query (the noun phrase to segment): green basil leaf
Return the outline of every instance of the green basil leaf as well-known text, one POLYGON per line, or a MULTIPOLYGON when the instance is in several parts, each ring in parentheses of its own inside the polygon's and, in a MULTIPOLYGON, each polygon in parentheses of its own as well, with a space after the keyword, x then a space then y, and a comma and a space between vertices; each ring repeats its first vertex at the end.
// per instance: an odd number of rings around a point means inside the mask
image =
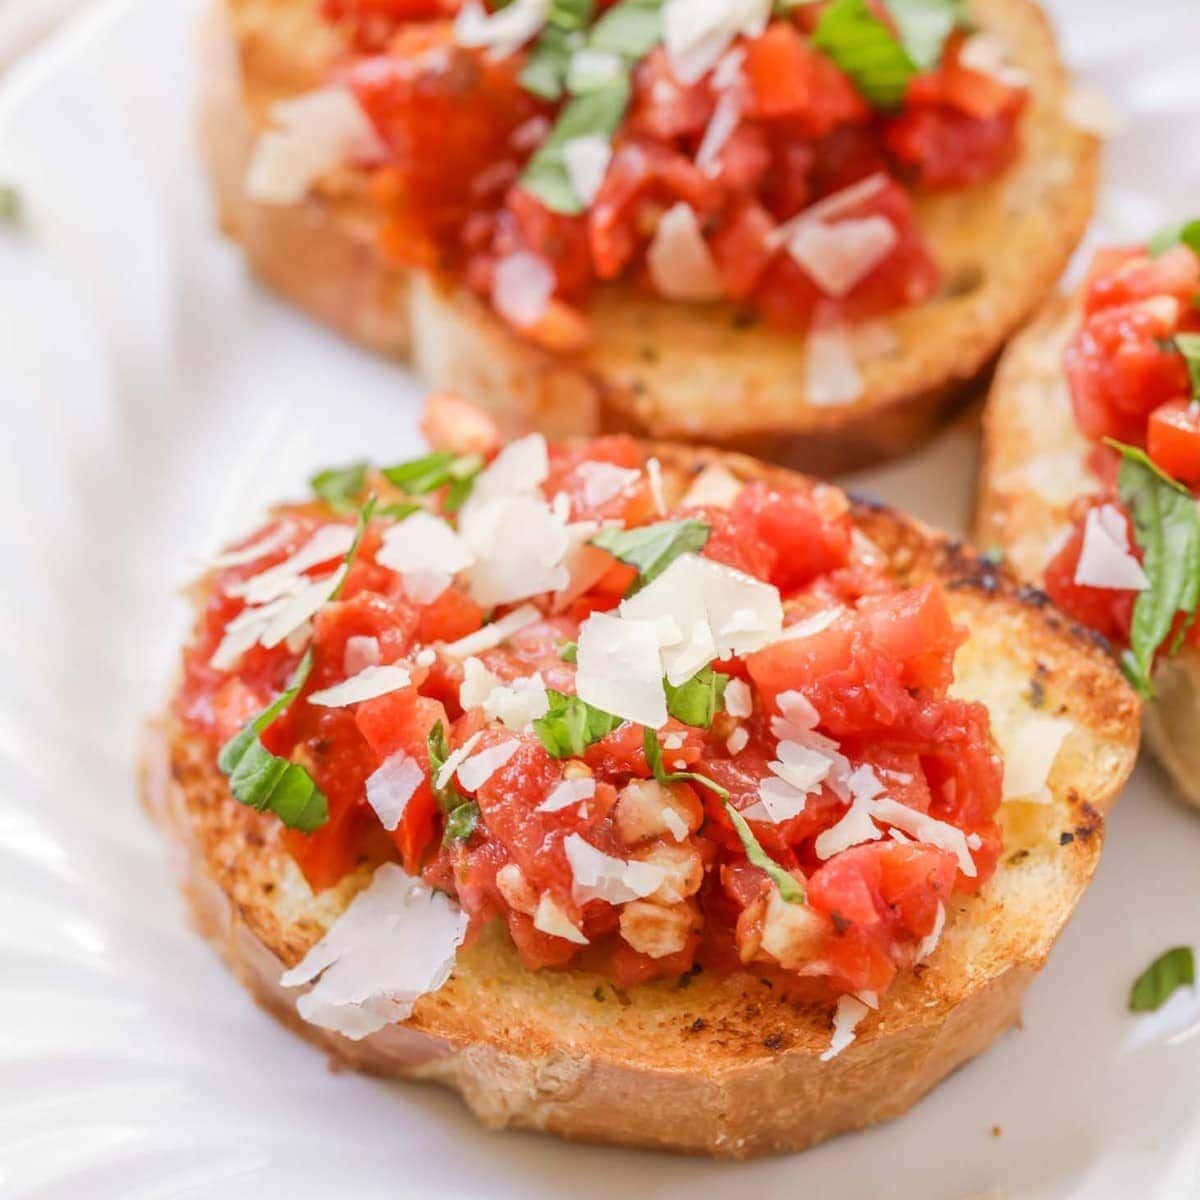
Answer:
POLYGON ((552 689, 547 689, 548 712, 532 722, 533 728, 547 752, 557 759, 579 757, 590 746, 617 728, 623 722, 620 718, 591 706, 576 696, 569 696, 552 689))
POLYGON ((1180 946, 1167 950, 1152 962, 1133 984, 1129 999, 1129 1010, 1136 1012, 1156 1011, 1179 987, 1195 985, 1195 968, 1193 951, 1190 947, 1180 946))
POLYGON ((20 221, 21 213, 21 202, 20 195, 16 189, 10 185, 0 185, 0 224, 15 225, 20 221))
POLYGON ((312 476, 309 482, 314 493, 336 511, 341 512, 353 511, 357 506, 355 502, 357 497, 363 490, 368 463, 361 461, 339 468, 327 468, 312 476))
POLYGON ((560 99, 564 92, 571 57, 574 51, 583 45, 583 37, 552 26, 547 25, 527 60, 518 80, 526 90, 546 100, 553 101, 560 99))
POLYGON ((921 72, 931 71, 940 64, 948 38, 966 19, 965 8, 962 0, 884 0, 896 24, 902 45, 912 63, 921 72))
POLYGON ((1148 241, 1148 249, 1153 256, 1157 257, 1178 244, 1186 245, 1200 256, 1200 219, 1194 219, 1161 230, 1148 241))
POLYGON ((656 780, 661 783, 689 781, 703 787, 728 803, 729 793, 724 787, 708 777, 695 772, 685 771, 667 772, 664 766, 661 747, 654 731, 647 726, 644 730, 643 750, 646 760, 656 780))
POLYGON ((596 135, 610 139, 622 122, 631 94, 631 84, 627 75, 621 75, 606 84, 574 97, 564 105, 547 139, 529 161, 520 179, 521 185, 553 211, 576 216, 585 207, 576 194, 570 180, 563 155, 563 147, 576 137, 596 135))
MULTIPOLYGON (((1124 456, 1118 479, 1118 493, 1133 521, 1136 544, 1144 551, 1143 568, 1151 586, 1138 594, 1134 607, 1129 651, 1122 660, 1127 675, 1144 697, 1153 696, 1151 677, 1155 655, 1170 632, 1177 613, 1184 612, 1190 625, 1200 598, 1200 515, 1189 491, 1166 476, 1140 449, 1105 439, 1124 456)), ((1182 633, 1170 650, 1176 650, 1182 633)))
POLYGON ((623 0, 610 8, 596 23, 591 32, 589 48, 617 53, 633 63, 647 54, 662 40, 661 0, 623 0))
POLYGON ((437 785, 437 776, 449 756, 449 746, 443 722, 438 720, 427 734, 427 749, 430 765, 430 785, 435 799, 443 812, 449 814, 465 803, 465 799, 454 784, 453 775, 443 788, 437 785))
POLYGON ((1192 389, 1192 401, 1200 401, 1200 334, 1194 333, 1180 333, 1174 336, 1174 345, 1184 357, 1188 366, 1192 389))
POLYGON ((379 512, 380 516, 399 521, 403 520, 422 508, 421 504, 405 502, 398 502, 384 506, 379 512))
POLYGON ((448 451, 433 453, 424 457, 384 469, 382 473, 391 483, 409 495, 425 494, 445 485, 450 485, 450 494, 447 498, 447 511, 456 511, 468 494, 475 478, 485 465, 479 455, 458 455, 448 451), (456 508, 450 509, 451 497, 457 500, 456 508))
POLYGON ((472 801, 467 801, 454 808, 446 819, 443 841, 447 845, 453 842, 466 842, 475 831, 481 818, 481 814, 478 804, 472 801))
POLYGON ((570 663, 577 663, 578 644, 574 641, 569 641, 561 644, 559 648, 559 654, 563 661, 570 663))
POLYGON ((852 81, 867 101, 878 108, 895 109, 902 103, 909 82, 918 71, 916 63, 885 22, 872 11, 866 0, 833 0, 821 13, 812 40, 852 81))
POLYGON ((729 676, 716 672, 711 667, 707 667, 677 687, 664 680, 668 713, 683 724, 700 728, 709 728, 721 704, 729 676))
POLYGON ((782 898, 787 902, 795 904, 806 904, 806 892, 804 886, 765 852, 740 812, 727 800, 725 805, 726 810, 743 845, 748 861, 766 872, 778 889, 782 898))
POLYGON ((638 579, 630 590, 630 594, 645 586, 664 571, 676 558, 685 553, 699 552, 707 543, 711 530, 709 524, 694 519, 674 520, 628 529, 613 528, 600 530, 590 542, 638 570, 638 579))
POLYGON ((376 502, 376 497, 373 493, 363 505, 358 514, 354 536, 351 544, 343 561, 345 572, 339 582, 330 595, 330 602, 338 600, 344 589, 349 573, 357 557, 361 542, 367 527, 374 513, 376 502))

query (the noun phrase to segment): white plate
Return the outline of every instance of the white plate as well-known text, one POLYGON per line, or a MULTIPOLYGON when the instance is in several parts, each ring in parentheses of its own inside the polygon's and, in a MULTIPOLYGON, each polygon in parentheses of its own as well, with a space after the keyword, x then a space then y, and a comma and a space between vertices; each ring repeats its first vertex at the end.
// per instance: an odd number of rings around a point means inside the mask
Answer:
MULTIPOLYGON (((1153 767, 1143 765, 1115 817, 1100 876, 1028 999, 1024 1024, 899 1121, 795 1157, 740 1166, 570 1146, 530 1135, 486 1135, 447 1093, 328 1074, 323 1059, 260 1013, 186 924, 162 848, 134 803, 133 765, 139 720, 162 699, 187 613, 174 592, 191 565, 273 496, 299 491, 310 468, 363 452, 397 459, 416 448, 417 384, 396 368, 347 348, 252 286, 212 230, 191 147, 191 2, 123 0, 88 16, 9 78, 0 97, 0 177, 19 185, 29 212, 22 234, 0 233, 0 513, 4 513, 0 594, 0 1195, 16 1198, 152 1198, 673 1196, 681 1194, 961 1200, 978 1193, 1035 1198, 1195 1197, 1200 1183, 1200 1011, 1186 993, 1160 1018, 1136 1021, 1123 1010, 1130 980, 1165 946, 1200 940, 1200 820, 1173 802, 1153 767)), ((1200 196, 1195 0, 1059 4, 1076 61, 1139 121, 1117 141, 1105 209, 1111 228, 1130 235, 1200 196)), ((959 524, 970 500, 971 438, 960 430, 914 460, 867 477, 869 486, 935 520, 959 524)))

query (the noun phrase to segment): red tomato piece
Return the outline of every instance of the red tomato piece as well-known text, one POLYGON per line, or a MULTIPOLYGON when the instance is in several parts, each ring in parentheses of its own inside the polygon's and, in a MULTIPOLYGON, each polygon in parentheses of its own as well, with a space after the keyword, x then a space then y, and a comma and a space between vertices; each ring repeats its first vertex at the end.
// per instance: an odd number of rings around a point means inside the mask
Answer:
POLYGON ((1169 475, 1191 486, 1200 483, 1200 405, 1191 400, 1175 400, 1162 405, 1150 414, 1147 433, 1147 451, 1156 464, 1169 475))

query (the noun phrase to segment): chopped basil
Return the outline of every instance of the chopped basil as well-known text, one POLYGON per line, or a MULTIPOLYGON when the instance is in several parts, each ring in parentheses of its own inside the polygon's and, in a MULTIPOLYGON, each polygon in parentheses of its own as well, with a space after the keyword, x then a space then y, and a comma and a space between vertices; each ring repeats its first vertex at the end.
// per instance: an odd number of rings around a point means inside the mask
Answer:
POLYGON ((582 48, 586 40, 582 32, 590 19, 592 11, 592 0, 553 0, 545 25, 520 75, 520 82, 525 89, 547 100, 558 100, 563 94, 571 56, 575 50, 582 48))
POLYGON ((532 722, 533 728, 547 752, 557 759, 578 757, 590 746, 621 725, 620 718, 591 706, 576 696, 569 696, 552 689, 547 689, 548 712, 532 722))
POLYGON ((559 654, 563 661, 573 664, 577 662, 578 644, 574 641, 563 642, 559 647, 559 654))
POLYGON ((351 568, 356 560, 363 536, 374 513, 377 498, 372 493, 358 512, 355 533, 351 544, 343 561, 345 571, 341 580, 330 595, 330 602, 339 599, 344 589, 351 568))
POLYGON ((1183 355, 1188 366, 1192 389, 1192 402, 1200 402, 1200 334, 1192 333, 1180 333, 1174 336, 1174 347, 1183 355))
POLYGON ((900 37, 872 9, 866 0, 834 0, 822 10, 813 37, 813 44, 831 58, 870 103, 879 108, 892 109, 902 104, 909 81, 919 72, 931 69, 941 60, 946 40, 964 16, 961 0, 886 0, 900 37))
POLYGON ((1180 946, 1167 950, 1152 962, 1133 984, 1129 999, 1129 1009, 1134 1012, 1156 1011, 1180 986, 1195 986, 1195 968, 1193 951, 1190 947, 1180 946))
POLYGON ((765 852, 740 812, 727 800, 725 804, 726 810, 743 845, 748 861, 766 872, 779 891, 782 899, 789 903, 806 904, 806 892, 804 886, 765 852))
POLYGON ((295 699, 311 672, 313 657, 311 647, 300 660, 285 691, 222 747, 218 757, 218 767, 229 779, 230 789, 236 800, 261 812, 270 811, 279 817, 287 827, 309 834, 328 821, 328 807, 326 798, 303 766, 269 752, 262 744, 260 736, 295 699))
POLYGON ((20 196, 16 189, 10 185, 0 185, 0 224, 14 225, 19 222, 21 215, 21 205, 20 196))
MULTIPOLYGON (((1129 650, 1122 658, 1123 667, 1132 684, 1145 698, 1153 697, 1151 677, 1155 655, 1170 633, 1178 612, 1186 615, 1184 630, 1192 623, 1200 596, 1200 515, 1189 491, 1166 476, 1140 449, 1109 440, 1109 444, 1124 456, 1118 479, 1118 492, 1133 521, 1136 544, 1143 550, 1143 568, 1151 586, 1139 593, 1134 606, 1129 650)), ((1181 629, 1168 652, 1174 653, 1183 637, 1181 629)))
POLYGON ((643 749, 646 760, 656 780, 661 783, 689 781, 707 789, 727 803, 729 799, 728 790, 710 778, 696 772, 682 771, 666 772, 663 761, 662 752, 655 731, 646 726, 644 733, 643 749))
POLYGON ((671 685, 668 681, 664 681, 668 713, 683 724, 700 728, 709 728, 722 701, 729 676, 716 672, 710 667, 706 667, 693 677, 677 687, 671 685))
POLYGON ((481 814, 478 804, 472 801, 467 801, 454 808, 447 817, 443 838, 444 844, 467 841, 475 831, 481 818, 481 814))
POLYGON ((427 736, 427 749, 430 765, 430 784, 435 799, 444 813, 449 814, 466 802, 454 783, 452 776, 442 788, 437 785, 437 776, 450 754, 448 742, 443 722, 439 720, 433 725, 427 736))
POLYGON ((1163 229, 1151 238, 1148 243, 1148 249, 1153 256, 1157 257, 1178 244, 1186 245, 1200 256, 1200 219, 1194 219, 1163 229))
POLYGON ((401 521, 421 509, 421 505, 409 502, 398 502, 384 506, 379 510, 379 516, 401 521))
POLYGON ((445 485, 449 487, 444 506, 447 512, 456 513, 469 494, 475 479, 484 466, 484 460, 478 455, 458 455, 448 451, 432 453, 424 457, 384 469, 382 473, 391 483, 410 496, 425 494, 445 485))
POLYGON ((313 492, 337 512, 352 512, 357 507, 355 500, 364 488, 367 464, 364 460, 339 468, 327 468, 312 476, 309 482, 313 492))
POLYGON ((630 595, 660 575, 679 555, 702 550, 707 543, 711 530, 709 524, 694 519, 674 520, 628 529, 613 528, 600 530, 590 541, 638 570, 638 579, 630 589, 630 595))
POLYGON ((601 16, 592 29, 589 41, 589 48, 621 54, 626 60, 634 62, 648 54, 662 38, 661 0, 622 0, 601 16))
POLYGON ((627 74, 621 74, 607 83, 572 98, 563 107, 554 126, 546 140, 529 161, 520 179, 520 184, 553 211, 571 215, 581 214, 585 207, 572 186, 563 153, 564 146, 574 139, 584 136, 612 137, 623 119, 631 94, 631 83, 627 74))

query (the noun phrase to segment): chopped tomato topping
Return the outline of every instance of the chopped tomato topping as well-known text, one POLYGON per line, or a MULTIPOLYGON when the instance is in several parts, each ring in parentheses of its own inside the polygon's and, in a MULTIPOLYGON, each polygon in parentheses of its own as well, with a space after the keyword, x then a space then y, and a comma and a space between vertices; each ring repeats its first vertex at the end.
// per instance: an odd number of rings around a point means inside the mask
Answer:
POLYGON ((1193 400, 1166 401, 1150 413, 1147 432, 1147 451, 1156 464, 1172 477, 1190 486, 1200 485, 1200 405, 1193 400))

